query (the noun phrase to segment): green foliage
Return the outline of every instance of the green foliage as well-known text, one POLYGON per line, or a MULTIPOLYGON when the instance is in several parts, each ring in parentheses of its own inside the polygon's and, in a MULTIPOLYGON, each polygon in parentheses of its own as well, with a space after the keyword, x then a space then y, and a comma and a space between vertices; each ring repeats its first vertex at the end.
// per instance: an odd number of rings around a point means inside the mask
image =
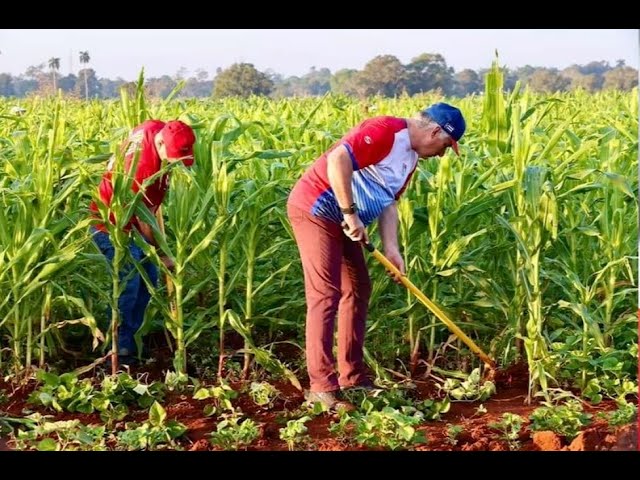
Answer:
POLYGON ((231 96, 248 97, 252 95, 268 95, 271 91, 273 87, 273 81, 268 78, 265 74, 259 71, 250 63, 236 63, 219 73, 216 78, 213 93, 213 97, 224 97, 231 96))
POLYGON ((241 417, 235 416, 231 416, 219 422, 217 425, 216 431, 211 433, 211 440, 212 445, 218 446, 226 450, 237 450, 248 447, 253 441, 259 438, 260 432, 256 423, 251 419, 246 419, 240 423, 241 417))
POLYGON ((400 411, 390 407, 385 407, 380 411, 373 411, 365 415, 354 416, 351 420, 354 424, 353 431, 355 441, 361 444, 372 447, 384 447, 394 450, 407 448, 419 443, 427 443, 423 432, 416 430, 415 426, 422 422, 424 416, 416 410, 413 414, 405 414, 400 411))
POLYGON ((172 371, 168 370, 165 375, 165 379, 164 383, 169 391, 183 392, 186 391, 189 386, 189 377, 185 373, 177 372, 172 371))
MULTIPOLYGON (((358 122, 370 115, 409 116, 442 97, 438 92, 394 98, 375 96, 357 102, 343 95, 273 101, 259 96, 198 101, 175 97, 170 102, 146 98, 141 80, 116 103, 40 97, 17 101, 0 97, 0 297, 1 372, 19 372, 25 365, 52 365, 80 346, 83 356, 106 341, 97 324, 109 324, 103 312, 116 301, 119 289, 108 290, 111 279, 102 258, 90 242, 86 209, 112 152, 116 151, 129 126, 152 115, 188 120, 197 130, 196 163, 189 172, 181 167, 172 171, 172 184, 164 204, 166 247, 185 261, 197 247, 206 246, 172 277, 181 280, 180 318, 171 316, 171 304, 179 298, 168 293, 162 281, 155 290, 143 332, 166 327, 177 342, 176 367, 184 373, 185 360, 196 376, 215 376, 222 356, 226 372, 247 373, 236 358, 231 359, 223 336, 232 329, 241 334, 246 368, 284 376, 294 385, 305 360, 298 350, 281 349, 287 343, 303 345, 305 305, 302 268, 284 207, 289 190, 312 161, 358 122), (209 236, 221 217, 226 219, 220 235, 209 236), (198 344, 207 355, 183 355, 198 344)), ((452 319, 502 366, 528 355, 532 388, 578 388, 589 401, 632 396, 637 384, 637 227, 637 91, 565 92, 544 96, 516 83, 512 72, 502 69, 487 81, 491 95, 452 100, 464 113, 469 127, 460 143, 463 155, 420 161, 401 202, 400 239, 409 277, 423 292, 449 312, 452 319)), ((393 283, 370 255, 366 256, 373 287, 367 326, 366 361, 381 381, 393 371, 408 374, 418 366, 411 362, 433 354, 437 366, 466 372, 479 365, 473 354, 449 338, 449 331, 393 283)), ((116 186, 124 194, 115 209, 124 223, 128 214, 150 214, 137 208, 118 160, 116 186)), ((439 58, 421 56, 411 61, 418 70, 429 75, 439 58)), ((365 90, 357 72, 341 72, 351 91, 365 90)), ((579 74, 603 76, 607 68, 591 68, 579 74)), ((82 384, 72 394, 82 407, 82 384)), ((374 242, 380 241, 376 224, 369 229, 374 242)), ((113 421, 125 413, 115 408, 108 414, 113 421)), ((397 66, 389 57, 378 65, 397 66)), ((381 86, 390 70, 380 71, 381 86)), ((531 77, 533 72, 524 68, 519 74, 531 77)))
POLYGON ((208 404, 204 407, 204 414, 207 416, 219 415, 223 412, 228 411, 233 412, 234 410, 231 400, 238 397, 238 393, 230 387, 226 381, 222 380, 221 381, 219 386, 203 387, 198 388, 194 393, 193 398, 197 400, 213 399, 213 402, 208 404))
POLYGON ((492 422, 487 425, 491 428, 497 430, 501 433, 501 438, 507 441, 511 450, 515 450, 519 448, 519 441, 518 441, 523 422, 526 420, 516 414, 508 413, 504 413, 501 420, 497 422, 492 422))
POLYGON ((165 393, 165 385, 161 382, 153 382, 148 385, 136 380, 127 373, 120 373, 116 377, 106 376, 101 383, 99 390, 95 388, 89 378, 79 380, 77 376, 72 373, 66 373, 59 376, 53 373, 39 370, 36 378, 43 384, 29 395, 28 402, 36 405, 40 405, 60 412, 64 411, 86 413, 100 412, 101 419, 109 424, 124 419, 128 413, 128 406, 135 405, 142 408, 149 408, 155 401, 162 401, 165 393))
POLYGON ((79 380, 76 376, 71 373, 66 373, 59 376, 43 370, 39 370, 36 377, 39 382, 42 382, 42 386, 32 392, 28 398, 28 402, 37 405, 41 405, 48 408, 54 409, 58 412, 67 411, 71 412, 92 413, 94 410, 93 399, 96 394, 90 378, 79 380))
POLYGON ((279 438, 287 442, 288 448, 290 451, 294 450, 295 445, 307 441, 310 437, 306 435, 308 428, 304 425, 307 421, 311 420, 311 416, 305 416, 298 419, 288 421, 285 427, 279 429, 279 438))
POLYGON ((617 427, 633 423, 637 420, 637 414, 638 408, 636 404, 629 402, 620 402, 616 410, 609 412, 599 413, 598 415, 606 420, 611 427, 617 427))
POLYGON ((117 435, 118 445, 127 450, 150 450, 165 449, 170 448, 175 450, 178 446, 175 440, 183 435, 187 429, 183 424, 174 420, 166 421, 166 411, 158 402, 154 402, 149 411, 148 420, 139 425, 133 422, 126 424, 126 430, 117 435))
POLYGON ((97 425, 84 425, 78 420, 57 421, 53 422, 47 421, 48 416, 43 416, 38 413, 34 413, 25 418, 31 422, 26 430, 19 430, 15 440, 16 449, 20 450, 57 451, 72 451, 83 450, 102 451, 106 450, 105 426, 97 425))
POLYGON ((448 396, 453 401, 485 401, 497 391, 494 383, 488 380, 481 382, 480 368, 475 368, 468 376, 465 381, 458 378, 447 378, 440 387, 448 396))
POLYGON ((582 405, 578 400, 569 400, 562 405, 556 406, 544 402, 546 406, 537 408, 529 417, 531 423, 529 428, 533 431, 542 431, 549 430, 561 435, 565 436, 570 440, 574 438, 580 431, 584 427, 591 423, 591 419, 592 415, 584 412, 582 405))
POLYGON ((255 403, 266 408, 271 408, 278 397, 280 393, 275 387, 267 382, 251 382, 249 394, 255 403))
POLYGON ((447 436, 447 440, 451 445, 455 446, 458 442, 457 438, 459 435, 464 429, 464 427, 460 425, 449 425, 447 428, 446 432, 447 436))

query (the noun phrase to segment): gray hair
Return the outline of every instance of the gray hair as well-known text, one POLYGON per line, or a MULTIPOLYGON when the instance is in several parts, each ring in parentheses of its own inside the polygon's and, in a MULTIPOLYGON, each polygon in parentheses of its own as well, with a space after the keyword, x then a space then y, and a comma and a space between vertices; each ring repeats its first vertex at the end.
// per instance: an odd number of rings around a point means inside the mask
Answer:
POLYGON ((427 114, 423 112, 419 112, 415 117, 418 124, 420 128, 427 128, 430 124, 435 123, 428 114, 427 114))
POLYGON ((450 136, 445 130, 440 127, 440 125, 427 114, 423 112, 419 112, 415 117, 418 124, 419 128, 425 129, 432 125, 437 126, 441 128, 440 135, 445 136, 450 136))

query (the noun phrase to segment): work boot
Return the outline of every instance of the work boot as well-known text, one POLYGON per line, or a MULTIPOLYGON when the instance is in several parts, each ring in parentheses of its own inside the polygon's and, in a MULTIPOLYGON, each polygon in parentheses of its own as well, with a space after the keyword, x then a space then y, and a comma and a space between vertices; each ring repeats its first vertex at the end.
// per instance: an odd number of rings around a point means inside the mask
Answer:
POLYGON ((376 390, 381 390, 380 388, 375 386, 371 380, 366 379, 358 384, 349 386, 342 386, 340 387, 342 391, 366 391, 368 392, 376 390))
POLYGON ((338 411, 342 410, 346 412, 353 412, 356 408, 353 404, 346 400, 339 398, 340 393, 339 391, 317 392, 305 391, 305 398, 309 404, 313 404, 317 402, 321 403, 328 411, 338 412, 338 411))

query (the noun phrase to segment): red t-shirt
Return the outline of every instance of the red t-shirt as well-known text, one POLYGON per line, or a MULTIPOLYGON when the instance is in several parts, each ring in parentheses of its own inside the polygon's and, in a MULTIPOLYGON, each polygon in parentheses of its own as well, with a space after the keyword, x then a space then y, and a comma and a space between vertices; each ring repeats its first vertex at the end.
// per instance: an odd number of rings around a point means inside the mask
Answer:
MULTIPOLYGON (((140 151, 132 189, 134 193, 138 192, 145 180, 158 172, 161 167, 161 160, 157 153, 154 143, 154 136, 165 126, 164 122, 156 120, 147 120, 132 131, 123 148, 127 148, 125 155, 125 172, 129 171, 132 162, 135 158, 136 152, 140 151)), ((142 199, 145 205, 154 213, 162 203, 168 188, 168 174, 164 174, 150 185, 146 187, 142 199)), ((101 200, 106 205, 110 205, 113 194, 112 177, 112 170, 116 156, 112 156, 98 188, 101 200)), ((138 220, 134 215, 125 228, 128 232, 132 225, 138 228, 138 220)), ((98 211, 97 204, 93 200, 89 207, 96 217, 98 211)), ((107 231, 103 223, 96 224, 96 228, 102 231, 107 231)), ((110 213, 111 222, 114 222, 113 214, 110 213)))

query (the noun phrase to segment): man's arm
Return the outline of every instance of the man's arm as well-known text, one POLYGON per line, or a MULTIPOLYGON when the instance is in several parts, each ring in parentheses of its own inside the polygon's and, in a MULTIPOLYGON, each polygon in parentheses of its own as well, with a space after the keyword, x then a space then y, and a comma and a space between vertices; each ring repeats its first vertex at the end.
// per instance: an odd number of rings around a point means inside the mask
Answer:
MULTIPOLYGON (((153 228, 148 223, 144 222, 138 218, 136 218, 136 227, 140 233, 150 245, 153 245, 156 249, 160 249, 159 248, 158 242, 153 232, 153 228)), ((170 270, 174 268, 174 264, 170 257, 162 254, 165 252, 158 252, 160 259, 165 266, 170 270)), ((149 209, 155 214, 156 208, 149 209)))
MULTIPOLYGON (((159 249, 159 246, 155 238, 152 227, 148 224, 144 222, 137 218, 137 225, 139 231, 147 241, 157 249, 159 249)), ((170 257, 169 257, 163 252, 158 252, 161 260, 168 269, 174 269, 174 264, 170 257)))
MULTIPOLYGON (((381 238, 386 256, 392 264, 394 264, 404 275, 405 271, 404 262, 399 250, 397 235, 398 229, 398 215, 396 202, 395 201, 383 210, 379 217, 378 224, 381 238)), ((393 277, 396 283, 400 283, 398 278, 393 277)))
MULTIPOLYGON (((353 169, 352 162, 346 147, 339 146, 331 151, 327 157, 327 171, 328 179, 340 208, 349 208, 353 203, 352 181, 353 169)), ((368 240, 365 228, 357 213, 343 215, 347 226, 345 230, 346 235, 354 241, 358 241, 362 239, 368 240)))
POLYGON ((327 160, 327 169, 328 179, 340 207, 345 208, 349 207, 353 202, 352 185, 353 166, 347 150, 344 146, 339 146, 329 153, 327 160))
POLYGON ((137 219, 138 228, 140 232, 147 241, 150 244, 157 248, 158 248, 158 244, 155 238, 152 227, 148 224, 139 219, 137 219))

